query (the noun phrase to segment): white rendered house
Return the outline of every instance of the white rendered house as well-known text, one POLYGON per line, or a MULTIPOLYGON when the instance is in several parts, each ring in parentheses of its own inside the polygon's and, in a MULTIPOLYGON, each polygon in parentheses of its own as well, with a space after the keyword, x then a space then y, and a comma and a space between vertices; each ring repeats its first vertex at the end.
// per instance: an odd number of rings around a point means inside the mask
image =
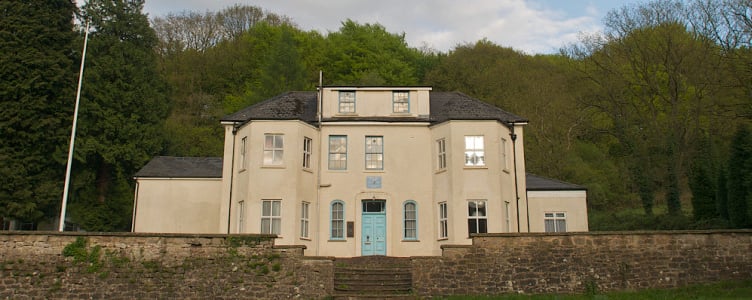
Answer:
POLYGON ((345 257, 367 255, 411 256, 440 254, 443 244, 469 244, 472 233, 567 231, 587 231, 586 192, 582 187, 525 174, 523 129, 528 120, 458 92, 433 92, 430 87, 383 87, 327 86, 316 92, 288 92, 224 117, 225 143, 220 169, 217 163, 207 168, 207 161, 220 158, 191 158, 157 157, 136 174, 137 186, 133 229, 137 232, 162 232, 269 233, 278 235, 277 245, 306 245, 305 254, 345 257))

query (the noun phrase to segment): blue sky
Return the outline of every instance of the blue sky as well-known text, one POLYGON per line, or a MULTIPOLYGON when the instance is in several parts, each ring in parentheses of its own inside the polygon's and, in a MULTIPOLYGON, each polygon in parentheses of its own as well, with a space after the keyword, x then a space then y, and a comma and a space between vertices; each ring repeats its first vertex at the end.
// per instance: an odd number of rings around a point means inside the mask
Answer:
POLYGON ((602 29, 602 20, 608 11, 636 1, 632 0, 416 0, 283 0, 146 0, 145 9, 151 17, 165 15, 170 12, 193 11, 217 11, 237 3, 258 6, 272 12, 291 17, 301 29, 318 31, 325 34, 331 31, 337 31, 342 21, 348 18, 360 23, 380 23, 390 32, 404 33, 410 46, 431 48, 441 51, 449 51, 459 44, 471 43, 484 38, 502 46, 511 47, 529 54, 544 53, 555 53, 560 48, 576 41, 580 33, 593 33, 602 29))

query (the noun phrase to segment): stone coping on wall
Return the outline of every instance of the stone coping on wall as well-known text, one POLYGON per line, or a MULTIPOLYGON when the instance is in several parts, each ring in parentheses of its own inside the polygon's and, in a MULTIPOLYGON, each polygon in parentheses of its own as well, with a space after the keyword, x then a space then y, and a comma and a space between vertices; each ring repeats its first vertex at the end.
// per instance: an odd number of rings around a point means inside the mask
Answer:
MULTIPOLYGON (((644 231, 600 231, 578 232, 567 232, 545 233, 536 232, 510 233, 490 233, 472 234, 470 238, 503 237, 525 237, 548 236, 595 236, 618 235, 674 235, 697 234, 752 234, 752 229, 725 229, 723 230, 666 230, 644 231)), ((465 246, 463 245, 444 245, 447 246, 465 246)))
POLYGON ((62 232, 58 231, 0 231, 0 235, 34 235, 57 236, 102 236, 125 237, 155 237, 178 238, 214 238, 237 237, 250 237, 275 239, 279 237, 274 234, 219 234, 197 233, 145 233, 123 232, 80 232, 66 231, 62 232))

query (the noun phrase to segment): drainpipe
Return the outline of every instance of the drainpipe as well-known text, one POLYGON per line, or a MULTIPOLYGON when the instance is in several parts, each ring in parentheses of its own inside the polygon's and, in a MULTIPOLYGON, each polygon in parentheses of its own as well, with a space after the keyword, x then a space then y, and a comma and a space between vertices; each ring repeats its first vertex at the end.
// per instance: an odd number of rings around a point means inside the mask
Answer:
MULTIPOLYGON (((317 97, 317 128, 319 133, 318 140, 318 147, 317 154, 319 158, 317 159, 316 178, 316 212, 319 217, 320 216, 321 190, 321 182, 322 152, 322 146, 323 140, 321 134, 323 107, 323 73, 320 69, 319 74, 319 83, 317 97)), ((321 218, 317 217, 316 220, 315 243, 316 251, 315 255, 320 255, 320 245, 322 241, 320 235, 321 218)))
POLYGON ((231 160, 230 177, 230 181, 228 205, 227 233, 230 234, 231 222, 231 217, 232 197, 233 193, 234 171, 234 163, 235 153, 236 139, 236 135, 238 128, 238 124, 234 122, 232 132, 233 137, 232 148, 231 160))
MULTIPOLYGON (((513 147, 513 163, 514 181, 516 202, 517 222, 517 226, 518 232, 521 232, 520 223, 520 210, 519 206, 520 200, 518 182, 518 172, 516 150, 516 145, 517 135, 514 130, 515 128, 515 122, 506 123, 510 129, 510 137, 512 141, 513 147)), ((527 220, 528 226, 528 233, 529 231, 529 211, 527 220)), ((527 204, 526 207, 527 210, 527 204)))
POLYGON ((132 218, 132 223, 131 232, 135 232, 135 226, 137 210, 138 202, 139 186, 138 177, 134 177, 133 179, 134 179, 136 183, 134 199, 134 204, 132 218))

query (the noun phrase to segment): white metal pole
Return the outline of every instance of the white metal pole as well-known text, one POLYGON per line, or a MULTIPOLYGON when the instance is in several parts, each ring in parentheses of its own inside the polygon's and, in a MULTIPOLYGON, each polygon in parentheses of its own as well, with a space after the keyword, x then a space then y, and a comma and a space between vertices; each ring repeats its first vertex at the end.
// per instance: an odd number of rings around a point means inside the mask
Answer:
POLYGON ((77 90, 76 98, 73 121, 70 142, 67 162, 66 173, 61 209, 59 224, 59 231, 64 231, 65 218, 67 202, 69 191, 71 168, 76 134, 78 113, 79 107, 81 90, 84 68, 89 31, 89 23, 87 20, 86 27, 85 38, 82 52, 82 56, 80 69, 77 90))

